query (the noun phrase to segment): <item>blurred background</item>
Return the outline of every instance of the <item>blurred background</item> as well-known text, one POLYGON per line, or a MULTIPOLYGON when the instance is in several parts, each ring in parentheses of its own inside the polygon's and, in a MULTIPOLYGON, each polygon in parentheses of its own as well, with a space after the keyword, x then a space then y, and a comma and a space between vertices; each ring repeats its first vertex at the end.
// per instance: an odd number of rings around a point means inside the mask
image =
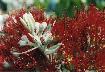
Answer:
POLYGON ((79 10, 83 8, 84 7, 86 9, 88 9, 88 6, 92 3, 96 5, 99 9, 104 9, 105 5, 105 0, 0 0, 0 13, 7 13, 12 10, 19 9, 25 6, 27 7, 34 6, 38 8, 41 8, 46 10, 46 12, 52 12, 52 11, 56 13, 56 15, 61 16, 64 11, 65 11, 68 16, 72 16, 75 14, 73 14, 75 10, 79 10))
POLYGON ((34 6, 38 8, 43 9, 45 10, 46 14, 55 14, 57 16, 63 16, 63 14, 66 14, 66 16, 73 17, 75 16, 75 11, 80 10, 84 8, 84 9, 88 10, 88 7, 91 3, 95 5, 101 10, 105 8, 105 0, 0 0, 0 31, 2 30, 3 22, 4 22, 6 17, 7 17, 9 12, 11 12, 11 10, 14 10, 19 9, 23 7, 27 7, 34 6))

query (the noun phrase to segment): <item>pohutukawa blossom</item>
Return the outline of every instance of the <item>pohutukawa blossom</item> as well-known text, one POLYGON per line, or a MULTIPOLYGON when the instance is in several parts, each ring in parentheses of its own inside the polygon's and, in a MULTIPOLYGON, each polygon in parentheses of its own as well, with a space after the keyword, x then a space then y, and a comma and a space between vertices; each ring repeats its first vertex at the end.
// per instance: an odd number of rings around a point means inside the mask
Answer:
POLYGON ((95 71, 104 72, 105 70, 105 52, 104 54, 105 48, 104 49, 105 45, 105 12, 103 11, 98 10, 94 5, 92 5, 88 8, 90 9, 87 11, 84 10, 77 13, 75 17, 76 18, 70 18, 66 17, 58 21, 56 25, 55 23, 54 29, 55 30, 53 30, 56 35, 60 37, 62 44, 62 46, 59 51, 63 54, 63 58, 62 56, 65 65, 67 66, 66 68, 71 71, 76 72, 87 72, 87 71, 91 72, 95 71), (57 30, 58 29, 60 30, 57 30))
POLYGON ((95 71, 104 72, 105 70, 105 52, 104 54, 105 48, 105 22, 105 13, 104 11, 100 11, 93 5, 91 5, 88 11, 83 10, 83 11, 78 12, 75 17, 76 18, 71 18, 67 17, 55 19, 55 20, 49 17, 49 19, 46 18, 43 11, 33 8, 29 9, 27 13, 25 9, 22 9, 14 14, 10 14, 12 15, 6 20, 6 23, 3 30, 4 34, 1 35, 0 40, 0 70, 3 71, 31 71, 52 72, 87 72, 92 71, 97 72, 95 71))
POLYGON ((53 55, 53 58, 56 53, 57 53, 58 47, 59 49, 62 44, 63 43, 54 43, 54 41, 53 41, 55 37, 52 33, 52 25, 54 24, 50 24, 50 20, 45 17, 44 16, 44 12, 40 11, 42 10, 36 10, 38 9, 31 8, 29 12, 26 12, 25 9, 22 9, 14 14, 10 14, 12 15, 7 19, 3 32, 4 30, 4 36, 1 36, 1 41, 0 45, 1 52, 1 56, 0 58, 4 57, 2 58, 4 59, 0 59, 1 60, 0 62, 2 62, 2 69, 8 71, 8 70, 12 71, 16 70, 17 71, 25 71, 29 70, 33 71, 37 71, 37 70, 45 72, 54 71, 56 70, 55 63, 50 61, 52 59, 48 56, 53 55))

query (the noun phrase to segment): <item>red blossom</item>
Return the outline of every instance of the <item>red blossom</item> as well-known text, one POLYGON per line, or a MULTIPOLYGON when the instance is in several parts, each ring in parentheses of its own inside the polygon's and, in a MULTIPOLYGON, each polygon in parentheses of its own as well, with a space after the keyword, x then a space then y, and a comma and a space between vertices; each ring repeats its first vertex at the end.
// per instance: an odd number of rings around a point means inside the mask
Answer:
POLYGON ((95 69, 99 71, 104 71, 105 61, 104 57, 105 57, 104 51, 105 37, 105 13, 104 11, 100 11, 93 5, 91 5, 88 11, 82 10, 84 11, 77 12, 76 17, 72 19, 68 18, 67 17, 62 19, 57 22, 56 23, 54 28, 56 28, 52 31, 54 31, 56 35, 60 37, 62 44, 63 42, 62 48, 59 49, 61 50, 64 55, 64 61, 66 58, 66 63, 67 61, 69 65, 70 63, 74 65, 74 70, 75 68, 77 72, 85 72, 85 70, 91 69, 95 69), (68 59, 72 58, 70 62, 69 63, 68 59))
MULTIPOLYGON (((16 50, 18 52, 22 52, 26 51, 31 48, 31 47, 27 45, 25 46, 20 46, 18 42, 19 42, 22 36, 22 35, 26 35, 31 42, 33 42, 33 38, 28 34, 29 32, 29 30, 23 26, 23 24, 21 23, 19 18, 23 16, 24 13, 25 15, 26 10, 24 9, 20 9, 22 10, 18 10, 14 13, 12 13, 6 21, 6 23, 4 27, 4 30, 3 30, 5 34, 3 35, 5 36, 1 36, 0 39, 0 48, 1 52, 0 52, 1 54, 0 59, 0 63, 3 62, 2 63, 5 61, 2 61, 2 59, 4 60, 9 63, 10 66, 7 68, 3 67, 5 68, 1 68, 5 71, 5 70, 8 71, 20 71, 29 70, 33 71, 37 69, 42 71, 44 72, 44 71, 46 72, 49 71, 47 72, 51 71, 55 71, 55 68, 53 64, 50 64, 50 62, 41 50, 37 49, 33 50, 33 51, 26 54, 20 55, 19 58, 15 56, 11 53, 11 51, 16 50), (3 55, 3 58, 2 57, 3 55)), ((35 21, 39 22, 43 22, 45 21, 49 23, 52 21, 46 19, 44 16, 44 12, 41 10, 39 10, 35 8, 31 8, 29 11, 33 16, 35 19, 35 21)), ((2 66, 5 64, 0 65, 2 66)))
MULTIPOLYGON (((56 21, 51 18, 48 20, 44 17, 44 13, 42 10, 38 10, 34 8, 31 8, 30 11, 34 17, 35 20, 39 22, 44 22, 52 23, 52 32, 54 35, 54 42, 62 42, 62 46, 61 47, 58 51, 58 54, 62 55, 63 59, 61 58, 67 66, 68 69, 70 69, 70 65, 72 64, 73 65, 73 69, 77 71, 75 72, 84 72, 89 69, 91 70, 92 69, 99 70, 97 71, 103 72, 105 68, 105 52, 104 54, 105 48, 105 11, 100 11, 93 5, 91 5, 88 11, 83 10, 83 11, 78 12, 75 17, 76 18, 69 18, 67 17, 56 19, 56 21)), ((29 30, 24 27, 21 23, 19 19, 19 17, 23 17, 22 16, 26 11, 25 9, 21 9, 13 15, 11 15, 7 20, 4 29, 5 35, 2 37, 0 37, 0 50, 1 55, 0 58, 0 62, 3 62, 4 60, 8 62, 12 65, 9 70, 26 70, 24 69, 32 70, 36 68, 42 69, 42 72, 44 71, 47 72, 53 71, 54 72, 56 71, 55 66, 56 63, 55 63, 54 59, 51 60, 53 60, 52 64, 43 53, 41 50, 34 50, 31 52, 30 53, 21 55, 19 59, 11 54, 11 50, 15 49, 19 52, 22 52, 27 50, 31 47, 29 46, 20 47, 18 43, 21 38, 22 35, 27 35, 27 36, 31 42, 33 42, 33 38, 28 35, 29 31, 29 30), (12 18, 15 17, 17 21, 16 23, 14 19, 12 18), (38 56, 42 55, 41 56, 41 57, 38 56), (28 67, 27 65, 28 63, 28 67)))

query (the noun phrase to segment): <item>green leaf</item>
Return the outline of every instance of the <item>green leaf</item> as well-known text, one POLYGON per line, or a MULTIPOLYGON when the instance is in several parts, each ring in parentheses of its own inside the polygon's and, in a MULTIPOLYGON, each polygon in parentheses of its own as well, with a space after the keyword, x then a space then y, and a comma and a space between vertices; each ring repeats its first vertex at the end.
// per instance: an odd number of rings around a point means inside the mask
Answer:
POLYGON ((61 45, 61 43, 59 43, 49 48, 46 48, 45 50, 45 54, 51 54, 56 52, 57 50, 61 45))
POLYGON ((51 24, 48 24, 47 28, 46 26, 46 31, 51 31, 52 27, 51 28, 51 24))
POLYGON ((38 35, 42 35, 42 33, 43 33, 45 28, 47 27, 47 23, 46 22, 42 22, 42 25, 41 23, 39 27, 39 31, 38 35))
POLYGON ((29 41, 26 35, 24 35, 20 38, 22 39, 18 42, 20 46, 24 46, 28 44, 29 41))

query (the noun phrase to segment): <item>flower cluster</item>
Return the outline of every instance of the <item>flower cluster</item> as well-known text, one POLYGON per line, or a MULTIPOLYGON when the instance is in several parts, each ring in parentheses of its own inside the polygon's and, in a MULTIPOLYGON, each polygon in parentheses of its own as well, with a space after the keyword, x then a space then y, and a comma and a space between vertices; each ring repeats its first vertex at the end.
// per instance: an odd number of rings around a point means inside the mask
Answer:
POLYGON ((4 70, 18 70, 16 71, 25 70, 23 71, 31 70, 35 71, 39 70, 43 71, 47 71, 49 72, 49 70, 52 71, 56 70, 55 66, 52 64, 56 62, 54 62, 49 61, 52 59, 48 56, 53 55, 53 58, 57 52, 58 48, 60 48, 61 44, 62 43, 55 43, 54 40, 55 36, 52 33, 52 24, 50 24, 50 20, 44 17, 44 13, 40 10, 34 9, 36 8, 31 8, 29 12, 26 12, 25 9, 22 9, 16 13, 12 14, 11 15, 7 20, 3 30, 5 34, 0 37, 1 39, 0 47, 1 51, 1 55, 0 59, 2 63, 1 68, 4 70))
POLYGON ((0 70, 13 71, 31 71, 52 72, 94 72, 98 71, 100 72, 104 72, 105 70, 105 52, 104 54, 105 48, 105 11, 99 11, 94 5, 90 5, 89 10, 87 11, 85 10, 78 12, 74 18, 65 17, 53 19, 54 18, 46 18, 44 12, 35 8, 31 7, 27 13, 25 9, 22 9, 18 11, 17 11, 13 14, 11 14, 9 18, 6 21, 6 23, 4 27, 3 33, 5 33, 0 36, 0 70))
POLYGON ((93 71, 91 72, 95 71, 104 72, 105 66, 104 68, 105 64, 105 57, 104 59, 105 54, 104 52, 105 50, 104 45, 105 45, 104 41, 105 43, 105 13, 104 11, 100 11, 93 5, 91 5, 88 11, 82 10, 84 11, 77 12, 76 16, 74 17, 76 18, 71 18, 65 17, 62 19, 60 19, 54 27, 55 29, 53 30, 57 36, 59 36, 62 43, 62 47, 60 48, 59 53, 61 50, 63 57, 62 56, 64 63, 65 64, 67 69, 71 71, 82 72, 93 71))

